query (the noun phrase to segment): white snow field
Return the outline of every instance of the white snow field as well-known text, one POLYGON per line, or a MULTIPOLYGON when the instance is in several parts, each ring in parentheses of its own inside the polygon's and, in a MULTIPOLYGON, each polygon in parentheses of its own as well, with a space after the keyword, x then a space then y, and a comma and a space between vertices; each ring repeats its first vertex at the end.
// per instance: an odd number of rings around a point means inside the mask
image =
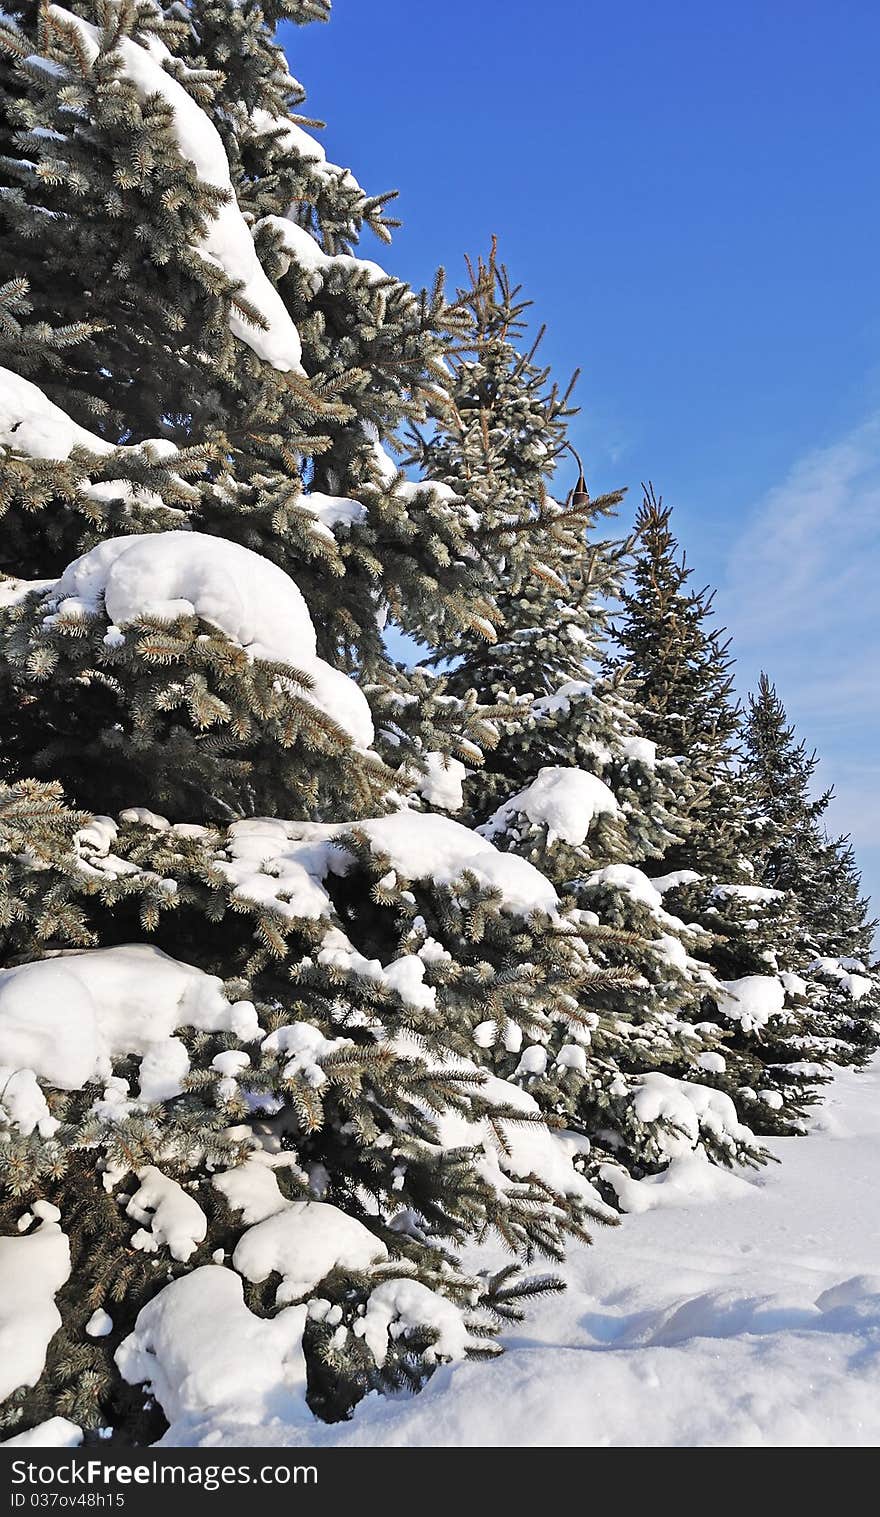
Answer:
MULTIPOLYGON (((318 1445, 578 1446, 601 1445, 880 1445, 880 1060, 865 1072, 839 1072, 808 1137, 779 1140, 769 1146, 784 1162, 723 1189, 720 1196, 625 1217, 619 1229, 601 1229, 592 1248, 576 1250, 564 1272, 570 1289, 533 1308, 522 1327, 505 1334, 506 1355, 495 1363, 464 1363, 440 1368, 419 1397, 368 1398, 347 1424, 292 1426, 284 1442, 318 1445)), ((247 1429, 248 1442, 260 1443, 260 1433, 247 1429)))
MULTIPOLYGON (((624 1217, 620 1227, 599 1229, 593 1247, 574 1250, 565 1270, 569 1290, 534 1307, 525 1323, 504 1336, 505 1355, 493 1363, 466 1362, 464 1322, 448 1301, 434 1299, 439 1352, 450 1356, 420 1395, 368 1396, 349 1422, 327 1427, 306 1408, 301 1339, 307 1307, 286 1304, 326 1267, 323 1208, 286 1205, 272 1216, 278 1196, 254 1191, 252 1174, 229 1195, 258 1202, 246 1219, 253 1224, 230 1267, 203 1266, 166 1287, 148 1304, 115 1356, 126 1380, 149 1383, 172 1424, 161 1443, 171 1447, 532 1446, 879 1446, 880 1429, 880 1058, 866 1073, 839 1072, 808 1136, 769 1144, 782 1163, 746 1178, 719 1171, 697 1155, 675 1182, 656 1186, 650 1208, 624 1217), (310 1221, 299 1256, 304 1278, 284 1281, 277 1297, 283 1308, 271 1321, 252 1315, 242 1299, 242 1274, 256 1280, 281 1267, 280 1231, 295 1232, 310 1221)), ((0 1314, 0 1336, 15 1368, 14 1383, 34 1383, 59 1318, 52 1297, 68 1275, 67 1246, 53 1207, 37 1202, 40 1230, 5 1242, 12 1265, 32 1268, 31 1285, 17 1269, 12 1313, 0 1314)), ((363 1329, 380 1364, 394 1323, 429 1320, 429 1291, 411 1280, 392 1279, 374 1291, 363 1329)), ((77 1446, 83 1434, 72 1422, 57 1417, 8 1441, 8 1446, 77 1446)), ((155 1233, 162 1231, 161 1195, 143 1197, 155 1233)), ((370 1234, 351 1222, 345 1246, 359 1255, 370 1234)), ((109 1323, 91 1318, 87 1333, 107 1332, 109 1323)), ((159 1171, 139 1175, 149 1189, 159 1171)), ((481 1255, 474 1267, 503 1261, 481 1255)))

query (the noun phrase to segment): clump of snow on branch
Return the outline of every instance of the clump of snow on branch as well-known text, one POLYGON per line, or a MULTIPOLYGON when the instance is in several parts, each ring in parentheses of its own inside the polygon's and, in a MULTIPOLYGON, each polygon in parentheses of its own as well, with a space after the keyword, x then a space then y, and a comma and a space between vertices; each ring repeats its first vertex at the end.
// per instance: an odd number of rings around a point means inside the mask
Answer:
POLYGON ((70 1276, 70 1253, 68 1241, 60 1226, 58 1209, 38 1200, 32 1207, 32 1215, 40 1219, 37 1230, 20 1237, 0 1237, 0 1401, 20 1387, 36 1385, 43 1371, 48 1345, 63 1321, 55 1303, 55 1296, 70 1276))
POLYGON ((313 288, 319 288, 325 274, 335 269, 364 275, 371 284, 389 280, 389 276, 377 263, 347 254, 330 255, 324 252, 317 240, 305 229, 287 218, 269 215, 257 222, 254 230, 256 234, 264 227, 279 235, 284 249, 283 270, 285 274, 291 262, 312 278, 313 288))
POLYGON ((235 1268, 250 1281, 260 1283, 275 1271, 283 1277, 275 1295, 277 1305, 303 1298, 335 1269, 363 1271, 386 1260, 388 1255, 384 1244, 359 1221, 332 1205, 317 1201, 289 1202, 286 1207, 247 1230, 236 1245, 232 1261, 235 1268))
POLYGON ((614 815, 619 809, 617 800, 611 790, 596 776, 577 768, 543 767, 530 785, 505 802, 479 830, 486 837, 491 839, 503 834, 515 826, 517 818, 525 818, 527 823, 545 826, 550 844, 559 839, 573 846, 579 846, 584 842, 595 819, 602 815, 614 815))
MULTIPOLYGON (((0 971, 0 1063, 17 1071, 26 1071, 60 1090, 78 1090, 91 1081, 110 1079, 114 1060, 137 1054, 148 1063, 148 1075, 159 1078, 158 1059, 166 1055, 176 1030, 183 1027, 230 1033, 248 1042, 260 1035, 255 1009, 250 1002, 229 1003, 218 978, 172 958, 151 945, 130 945, 74 951, 0 971)), ((0 1105, 9 1105, 8 1088, 0 1093, 0 1105)))
MULTIPOLYGON (((149 463, 163 463, 178 452, 176 445, 166 439, 151 439, 136 445, 116 446, 76 423, 33 382, 0 366, 0 443, 15 453, 35 459, 66 460, 76 448, 101 456, 114 454, 142 456, 149 463)), ((105 491, 111 482, 115 487, 121 483, 114 481, 91 488, 105 491)))
POLYGON ((264 1150, 257 1150, 246 1158, 243 1163, 231 1169, 215 1174, 212 1181, 214 1187, 221 1192, 232 1211, 240 1212, 242 1221, 248 1226, 258 1223, 284 1209, 289 1203, 279 1187, 275 1172, 279 1160, 289 1156, 271 1154, 264 1150))
POLYGON ((70 564, 47 597, 48 614, 95 613, 103 608, 112 628, 122 629, 144 615, 170 619, 194 614, 215 625, 253 658, 283 663, 308 677, 310 688, 302 688, 303 698, 327 713, 361 748, 369 748, 374 735, 369 705, 355 682, 317 656, 315 629, 304 598, 292 579, 267 559, 238 544, 207 534, 174 531, 109 538, 70 564))
MULTIPOLYGON (((449 1109, 435 1118, 439 1148, 444 1151, 470 1147, 478 1151, 477 1168, 499 1194, 507 1193, 512 1183, 534 1177, 557 1194, 569 1197, 588 1207, 596 1215, 610 1218, 614 1216, 585 1176, 573 1165, 574 1152, 565 1134, 551 1131, 545 1124, 537 1101, 521 1087, 487 1073, 469 1060, 449 1055, 442 1063, 442 1069, 475 1077, 474 1094, 490 1108, 486 1115, 478 1116, 449 1109)), ((418 1056, 418 1047, 399 1034, 394 1043, 399 1053, 418 1056)))
POLYGON ((720 1012, 731 1020, 740 1023, 745 1033, 764 1027, 772 1017, 780 1014, 784 1008, 785 990, 778 977, 773 976, 749 975, 736 980, 718 983, 720 988, 715 992, 720 1012))
POLYGON ((139 1313, 132 1333, 121 1342, 114 1358, 125 1381, 148 1386, 171 1424, 164 1441, 170 1444, 197 1444, 204 1435, 234 1444, 237 1427, 259 1429, 278 1416, 287 1424, 312 1421, 305 1401, 306 1373, 301 1341, 307 1313, 304 1306, 287 1307, 269 1320, 255 1316, 244 1303, 242 1279, 236 1272, 218 1265, 204 1265, 165 1286, 139 1313))
POLYGON ((425 1358, 429 1364, 445 1361, 453 1362, 464 1359, 469 1348, 477 1345, 471 1338, 461 1309, 453 1302, 416 1280, 402 1278, 385 1281, 372 1291, 368 1300, 365 1315, 355 1323, 353 1332, 364 1340, 378 1367, 384 1366, 390 1342, 398 1338, 409 1329, 432 1328, 438 1333, 435 1343, 426 1351, 425 1358))
POLYGON ((608 886, 622 891, 636 901, 646 906, 654 914, 662 918, 667 915, 663 910, 661 893, 643 871, 633 866, 622 864, 611 864, 590 874, 584 881, 585 886, 608 886))
MULTIPOLYGON (((162 67, 162 59, 171 56, 158 38, 152 36, 149 51, 128 37, 120 37, 114 45, 124 76, 132 83, 142 102, 158 94, 172 110, 173 128, 181 155, 192 164, 199 179, 205 184, 226 190, 229 198, 211 216, 196 252, 221 268, 228 278, 241 286, 240 297, 260 315, 265 327, 254 325, 232 305, 229 319, 232 332, 278 371, 302 373, 300 337, 282 299, 263 270, 256 253, 251 232, 239 208, 232 185, 228 159, 220 136, 212 121, 178 81, 162 67)), ((50 5, 49 18, 77 29, 86 57, 93 63, 98 57, 102 39, 100 30, 59 5, 50 5)))
POLYGON ((714 1140, 727 1147, 733 1158, 737 1143, 754 1143, 754 1134, 739 1121, 733 1101, 726 1094, 711 1087, 676 1079, 654 1070, 639 1078, 634 1097, 635 1113, 642 1122, 650 1124, 662 1118, 674 1131, 664 1131, 658 1139, 665 1152, 674 1157, 693 1150, 703 1135, 710 1134, 714 1140))
POLYGON ((783 892, 766 887, 735 883, 724 883, 714 886, 711 895, 713 899, 724 899, 733 898, 756 904, 764 904, 783 897, 783 892))
POLYGON ((339 497, 315 491, 302 494, 297 501, 298 507, 308 511, 315 519, 316 526, 320 534, 329 540, 335 535, 333 529, 339 527, 350 528, 363 522, 367 516, 367 508, 361 503, 346 497, 339 497))
POLYGON ((837 981, 842 989, 856 1002, 875 990, 875 982, 864 973, 865 966, 861 961, 849 958, 837 958, 822 956, 811 962, 808 968, 808 973, 822 973, 837 981))
POLYGON ((430 750, 422 755, 425 771, 417 776, 416 785, 420 795, 431 806, 447 812, 455 812, 461 810, 464 802, 462 786, 467 774, 465 766, 458 760, 430 750))
POLYGON ((504 909, 514 914, 555 913, 559 902, 551 882, 524 858, 497 850, 492 843, 452 819, 434 814, 408 811, 352 823, 289 822, 273 819, 250 819, 231 825, 225 855, 217 864, 240 897, 262 904, 274 904, 279 912, 290 917, 316 919, 331 913, 330 897, 323 882, 331 875, 344 876, 352 870, 354 859, 344 846, 345 835, 356 833, 403 878, 410 881, 430 880, 440 886, 455 886, 469 873, 482 888, 499 891, 504 909))
POLYGON ((753 1132, 739 1120, 734 1103, 725 1093, 695 1082, 675 1079, 655 1070, 636 1079, 631 1090, 634 1115, 645 1125, 657 1124, 657 1146, 668 1162, 662 1173, 637 1180, 613 1163, 604 1164, 599 1171, 601 1178, 613 1188, 623 1211, 642 1212, 660 1205, 691 1205, 714 1197, 736 1195, 748 1188, 746 1182, 711 1162, 702 1141, 710 1139, 715 1149, 726 1150, 733 1163, 741 1146, 754 1149, 756 1141, 753 1132))
POLYGON ((505 909, 513 913, 526 914, 533 912, 555 913, 559 904, 555 889, 537 869, 519 856, 500 852, 491 842, 451 819, 433 814, 415 814, 407 812, 357 824, 357 830, 365 835, 376 852, 388 857, 393 867, 410 881, 433 880, 436 885, 455 886, 466 873, 472 874, 483 889, 499 891, 505 909))
POLYGON ((350 189, 360 190, 360 186, 351 171, 329 162, 323 145, 288 115, 277 116, 262 108, 256 108, 249 114, 253 135, 257 138, 270 135, 276 136, 280 146, 292 155, 308 164, 312 172, 324 181, 337 180, 350 189))
POLYGON ((164 1243, 177 1261, 186 1262, 207 1234, 207 1218, 198 1203, 177 1182, 165 1175, 156 1166, 147 1166, 138 1172, 139 1188, 126 1205, 127 1214, 144 1225, 132 1236, 131 1243, 135 1249, 153 1253, 164 1243))
POLYGON ((661 876, 654 876, 650 878, 650 885, 662 895, 671 890, 684 886, 697 883, 702 876, 696 871, 689 868, 670 872, 661 876))

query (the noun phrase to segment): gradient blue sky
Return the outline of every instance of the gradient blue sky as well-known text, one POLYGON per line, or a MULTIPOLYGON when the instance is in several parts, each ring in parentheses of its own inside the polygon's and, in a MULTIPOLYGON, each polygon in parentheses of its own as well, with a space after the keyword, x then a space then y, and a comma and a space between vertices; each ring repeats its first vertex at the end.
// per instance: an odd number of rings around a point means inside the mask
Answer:
POLYGON ((283 31, 293 72, 308 88, 307 109, 328 122, 322 137, 332 159, 350 166, 369 191, 397 188, 404 226, 380 258, 390 270, 420 285, 442 264, 458 279, 464 251, 479 252, 497 232, 504 258, 549 326, 544 355, 562 377, 581 365, 580 416, 572 429, 594 490, 626 485, 634 509, 641 479, 651 478, 670 504, 698 580, 718 585, 717 609, 733 636, 743 690, 767 667, 801 733, 822 754, 821 781, 836 787, 832 824, 852 831, 867 884, 880 904, 880 594, 880 206, 878 196, 880 9, 874 0, 664 0, 612 5, 579 0, 335 0, 331 24, 283 31))

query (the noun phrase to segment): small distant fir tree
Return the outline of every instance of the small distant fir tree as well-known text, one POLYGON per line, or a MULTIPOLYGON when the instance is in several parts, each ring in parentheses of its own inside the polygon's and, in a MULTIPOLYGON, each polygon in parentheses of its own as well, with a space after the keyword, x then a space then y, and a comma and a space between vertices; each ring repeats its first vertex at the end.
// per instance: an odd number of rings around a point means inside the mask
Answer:
MULTIPOLYGON (((820 841, 816 825, 830 797, 811 802, 807 789, 815 762, 784 733, 784 716, 762 686, 760 713, 752 702, 747 722, 734 696, 734 666, 723 631, 713 623, 713 593, 691 588, 691 571, 671 529, 671 511, 648 485, 636 521, 636 542, 632 572, 621 596, 623 613, 614 628, 620 651, 610 663, 626 670, 640 723, 668 758, 678 753, 692 780, 691 797, 685 797, 687 836, 664 854, 661 883, 669 909, 702 927, 709 936, 704 952, 721 985, 782 973, 786 1004, 767 1020, 742 1019, 735 999, 708 995, 703 1004, 704 1014, 727 1031, 745 1098, 750 1124, 763 1133, 797 1131, 827 1074, 827 986, 814 980, 810 989, 801 977, 816 956, 801 934, 806 900, 793 855, 835 845, 820 841), (771 856, 774 842, 791 850, 787 868, 771 856), (767 764, 751 750, 766 748, 767 764), (811 996, 819 1011, 816 1017, 807 1009, 811 996)), ((869 1039, 870 1015, 854 1019, 869 1039)))

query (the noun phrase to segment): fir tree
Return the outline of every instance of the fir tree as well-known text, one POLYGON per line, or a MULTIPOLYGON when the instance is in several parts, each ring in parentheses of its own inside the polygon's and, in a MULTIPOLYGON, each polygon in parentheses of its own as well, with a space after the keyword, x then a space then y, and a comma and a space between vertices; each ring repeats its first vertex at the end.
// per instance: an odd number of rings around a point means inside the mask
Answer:
POLYGON ((809 753, 804 742, 797 742, 793 726, 788 723, 783 705, 766 673, 761 673, 756 694, 749 697, 745 732, 746 752, 743 775, 759 841, 757 848, 762 877, 772 888, 793 891, 803 906, 810 886, 806 875, 817 830, 833 794, 828 790, 814 798, 809 789, 819 761, 816 752, 809 753))
POLYGON ((636 546, 630 579, 622 595, 624 613, 614 630, 621 650, 613 662, 625 665, 640 723, 665 757, 680 756, 691 784, 680 791, 682 839, 665 852, 656 881, 668 909, 706 932, 703 950, 717 983, 703 988, 702 1016, 716 1023, 726 1038, 727 1077, 750 1126, 763 1135, 798 1131, 827 1074, 823 1061, 828 1049, 801 979, 791 973, 805 962, 794 950, 799 909, 793 878, 768 870, 765 849, 770 824, 749 807, 741 771, 741 713, 735 700, 729 643, 713 620, 713 592, 690 588, 691 571, 671 529, 671 512, 648 485, 636 520, 636 546))
POLYGON ((816 980, 817 988, 805 992, 814 1009, 808 1019, 815 1037, 826 1040, 835 1062, 862 1062, 876 1045, 876 983, 864 974, 872 959, 871 944, 876 924, 867 919, 867 902, 860 896, 860 878, 848 839, 829 838, 823 820, 834 791, 810 793, 819 758, 798 739, 772 682, 762 671, 756 693, 749 697, 745 735, 746 751, 742 774, 758 842, 758 860, 762 875, 773 888, 790 892, 796 906, 785 951, 786 966, 816 980))
POLYGON ((733 693, 734 675, 729 641, 712 620, 713 591, 691 588, 692 571, 671 530, 671 511, 648 484, 635 521, 636 542, 631 573, 621 592, 623 612, 613 631, 621 650, 618 661, 627 666, 641 730, 665 757, 685 756, 692 788, 686 811, 687 841, 668 850, 664 862, 669 872, 686 867, 729 879, 743 877, 744 825, 735 776, 739 747, 739 712, 733 693))
POLYGON ((463 913, 500 943, 524 1016, 540 1017, 555 974, 576 980, 583 966, 561 926, 534 974, 521 957, 558 910, 550 882, 455 822, 404 809, 458 748, 474 762, 493 731, 479 703, 393 669, 379 627, 388 611, 423 640, 491 623, 465 501, 444 483, 409 486, 384 449, 401 423, 439 402, 443 353, 471 318, 436 285, 421 296, 353 251, 363 226, 388 239, 384 203, 327 160, 296 111, 303 97, 271 35, 275 21, 323 19, 320 0, 293 0, 256 11, 219 3, 172 8, 98 0, 75 11, 20 4, 2 24, 4 362, 0 402, 6 567, 0 614, 0 700, 7 737, 0 804, 0 1037, 4 1256, 50 1259, 42 1322, 61 1314, 41 1371, 8 1357, 1 1426, 18 1431, 60 1411, 86 1430, 146 1441, 162 1430, 140 1383, 159 1371, 153 1337, 188 1278, 206 1303, 218 1292, 238 1316, 210 1321, 210 1333, 258 1333, 265 1318, 303 1345, 310 1406, 323 1417, 343 1417, 370 1386, 419 1385, 439 1360, 493 1352, 492 1333, 553 1279, 468 1272, 459 1249, 494 1228, 518 1258, 561 1257, 565 1241, 608 1210, 583 1173, 583 1160, 547 1128, 539 1107, 518 1085, 490 1079, 471 1056, 483 961, 451 973, 463 913), (447 905, 445 944, 414 908, 416 887, 447 905), (112 1330, 92 1336, 94 1312, 106 1312, 112 1330))
MULTIPOLYGON (((514 996, 485 996, 488 1013, 474 1034, 492 1071, 522 1082, 548 1111, 570 1124, 590 1147, 590 1169, 613 1188, 621 1173, 641 1176, 666 1166, 680 1143, 702 1146, 721 1162, 759 1157, 760 1147, 737 1117, 730 1094, 738 1085, 718 1050, 722 1037, 700 1011, 706 993, 705 968, 695 956, 709 938, 667 912, 641 866, 662 857, 685 836, 694 784, 675 756, 658 761, 655 743, 642 735, 633 718, 626 681, 598 670, 607 635, 608 609, 630 544, 601 538, 598 530, 620 499, 619 493, 591 500, 582 472, 564 504, 548 493, 552 471, 565 450, 571 386, 562 393, 523 342, 527 305, 492 248, 489 260, 469 264, 470 286, 459 295, 474 315, 473 336, 453 360, 447 402, 416 452, 423 469, 465 497, 474 514, 474 541, 497 612, 497 642, 463 634, 439 644, 450 690, 485 703, 506 700, 511 710, 498 716, 499 740, 463 783, 464 813, 496 846, 536 864, 558 887, 566 930, 580 937, 583 969, 565 983, 556 967, 557 1000, 547 999, 542 1022, 521 1015, 514 996)), ((547 935, 526 954, 545 971, 547 935)), ((498 961, 490 986, 513 969, 498 961)), ((481 953, 492 941, 481 931, 481 953)))
POLYGON ((810 910, 812 937, 821 956, 854 958, 871 965, 875 958, 873 948, 878 922, 869 918, 870 901, 861 894, 862 884, 861 877, 850 836, 830 837, 826 835, 819 841, 818 874, 818 888, 807 904, 810 910))
POLYGON ((702 990, 702 1015, 727 1037, 725 1085, 748 1113, 749 1123, 761 1134, 796 1131, 812 1098, 812 1082, 804 1077, 780 1083, 776 1070, 778 1050, 768 1031, 769 1021, 782 1017, 788 1034, 794 1008, 783 1014, 780 986, 770 981, 782 966, 777 955, 793 920, 794 899, 763 884, 751 856, 755 847, 738 771, 741 745, 740 722, 729 643, 713 618, 714 591, 691 587, 692 572, 671 528, 671 511, 648 484, 638 512, 631 572, 621 594, 623 613, 613 628, 618 649, 608 665, 625 673, 638 720, 665 760, 677 759, 686 777, 675 798, 677 834, 655 865, 654 881, 668 910, 704 931, 703 953, 722 989, 712 996, 711 977, 702 990), (742 1013, 735 988, 738 982, 764 988, 768 1008, 779 998, 779 1013, 742 1013))

